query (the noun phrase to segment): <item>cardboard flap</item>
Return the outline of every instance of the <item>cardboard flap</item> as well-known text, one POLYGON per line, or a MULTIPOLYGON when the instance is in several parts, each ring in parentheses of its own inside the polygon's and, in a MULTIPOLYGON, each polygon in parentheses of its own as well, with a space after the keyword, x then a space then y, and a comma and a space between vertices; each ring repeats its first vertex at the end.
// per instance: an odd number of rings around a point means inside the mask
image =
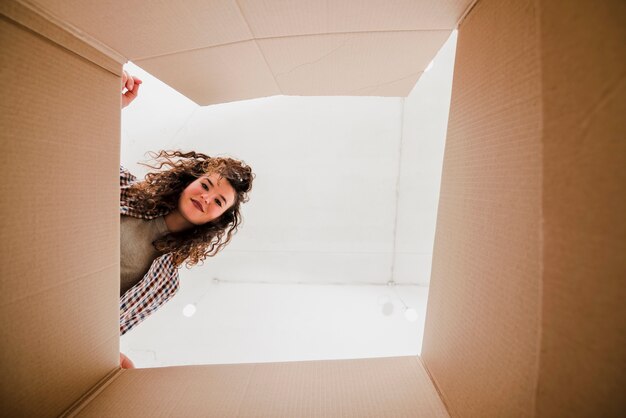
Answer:
POLYGON ((543 170, 544 260, 541 353, 536 407, 537 417, 563 416, 624 416, 626 412, 626 288, 626 139, 626 2, 606 0, 590 2, 550 1, 541 1, 542 86, 543 92, 544 148, 543 170))
POLYGON ((444 158, 427 314, 422 356, 452 416, 532 416, 537 375, 540 325, 542 257, 541 220, 542 191, 541 102, 540 66, 536 9, 533 0, 480 0, 459 27, 447 138, 444 158))
POLYGON ((164 416, 196 416, 219 417, 261 416, 282 417, 327 416, 360 417, 407 416, 428 418, 449 417, 418 357, 402 357, 343 360, 192 366, 126 370, 73 416, 84 417, 121 416, 145 417, 164 416))
POLYGON ((363 3, 359 0, 345 0, 319 3, 306 0, 280 0, 248 1, 218 0, 209 2, 196 0, 147 7, 139 0, 127 1, 119 9, 99 0, 71 0, 67 1, 35 0, 39 6, 105 44, 200 105, 207 105, 281 94, 290 95, 344 95, 407 96, 425 69, 474 0, 389 0, 363 3))
POLYGON ((117 172, 119 159, 120 111, 120 78, 113 73, 3 15, 0 21, 0 83, 4 97, 0 106, 0 130, 2 137, 1 189, 0 292, 0 376, 0 402, 3 416, 57 416, 117 366, 119 346, 119 229, 117 172))
POLYGON ((626 7, 623 2, 515 1, 480 0, 460 26, 448 134, 446 146, 423 355, 424 361, 453 416, 622 416, 626 408, 626 369, 626 296, 624 255, 626 251, 626 140, 626 94, 624 50, 626 7))
POLYGON ((60 20, 49 14, 43 9, 31 3, 23 3, 13 0, 0 2, 0 13, 14 23, 22 26, 46 38, 62 47, 121 77, 121 64, 127 62, 125 58, 98 41, 64 21, 60 20))

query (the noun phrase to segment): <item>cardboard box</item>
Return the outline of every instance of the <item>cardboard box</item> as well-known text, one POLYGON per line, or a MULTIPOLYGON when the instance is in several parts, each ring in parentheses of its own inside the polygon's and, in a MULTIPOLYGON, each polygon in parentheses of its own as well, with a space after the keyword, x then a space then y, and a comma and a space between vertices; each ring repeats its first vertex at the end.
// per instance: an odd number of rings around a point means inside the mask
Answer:
MULTIPOLYGON (((124 370, 118 367, 119 218, 117 205, 120 122, 120 73, 126 57, 119 52, 135 19, 154 28, 160 20, 182 28, 187 21, 169 20, 141 2, 34 2, 0 2, 2 108, 0 114, 2 134, 1 349, 0 353, 2 416, 137 416, 406 417, 623 416, 626 411, 626 297, 625 282, 626 87, 624 49, 626 8, 621 1, 480 0, 469 9, 461 2, 398 2, 390 9, 374 1, 353 14, 340 12, 363 3, 335 2, 338 13, 317 15, 331 32, 338 30, 330 16, 354 17, 355 21, 389 12, 412 18, 422 13, 402 13, 415 4, 430 12, 430 29, 437 28, 437 17, 452 9, 461 17, 447 144, 445 152, 429 304, 422 357, 203 366, 124 370), (106 25, 118 13, 128 17, 126 27, 106 25), (91 25, 95 38, 77 27, 76 16, 91 25)), ((215 45, 236 41, 232 6, 270 10, 278 1, 220 2, 224 15, 214 16, 199 1, 171 4, 192 18, 209 19, 223 30, 215 45)), ((257 22, 257 37, 275 38, 286 16, 257 22)), ((306 4, 294 0, 283 4, 295 28, 311 33, 298 9, 306 4)), ((198 37, 183 30, 177 39, 161 39, 171 50, 192 49, 198 37)), ((261 80, 252 79, 246 94, 273 94, 261 80)), ((305 94, 326 94, 322 77, 305 87, 305 94)), ((236 100, 236 91, 216 94, 216 101, 236 100)), ((151 38, 137 39, 132 48, 151 47, 151 38)), ((282 84, 297 90, 297 79, 282 84)), ((394 29, 376 27, 374 18, 370 31, 394 29)))

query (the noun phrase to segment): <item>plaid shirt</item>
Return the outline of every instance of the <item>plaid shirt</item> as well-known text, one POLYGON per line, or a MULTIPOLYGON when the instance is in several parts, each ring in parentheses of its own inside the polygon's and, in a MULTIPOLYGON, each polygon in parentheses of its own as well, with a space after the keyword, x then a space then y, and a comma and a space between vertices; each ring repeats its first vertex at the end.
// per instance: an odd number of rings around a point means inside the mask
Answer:
MULTIPOLYGON (((179 289, 179 280, 178 271, 172 262, 172 253, 167 253, 154 260, 148 271, 140 282, 126 292, 120 299, 120 335, 124 335, 173 297, 179 289)), ((153 219, 166 214, 166 212, 152 216, 142 213, 137 209, 132 207, 132 203, 127 200, 127 191, 130 186, 137 181, 136 177, 130 173, 127 169, 120 165, 120 214, 145 219, 153 219)))

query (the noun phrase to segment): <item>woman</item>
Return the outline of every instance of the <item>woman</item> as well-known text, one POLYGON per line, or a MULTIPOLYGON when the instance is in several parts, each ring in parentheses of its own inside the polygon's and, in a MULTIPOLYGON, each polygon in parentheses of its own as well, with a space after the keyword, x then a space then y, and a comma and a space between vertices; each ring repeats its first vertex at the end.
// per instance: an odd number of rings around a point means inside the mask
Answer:
MULTIPOLYGON (((188 268, 209 257, 213 256, 229 243, 241 222, 240 205, 247 201, 254 176, 250 167, 243 162, 231 158, 213 157, 196 152, 163 151, 150 156, 158 162, 157 166, 144 165, 161 171, 148 173, 142 182, 120 165, 120 235, 121 239, 120 282, 120 335, 124 335, 174 296, 179 286, 178 269, 184 262, 188 268)), ((122 95, 122 107, 127 106, 136 97, 141 80, 124 73, 123 85, 128 91, 122 95)), ((134 367, 128 358, 120 354, 121 367, 134 367)))

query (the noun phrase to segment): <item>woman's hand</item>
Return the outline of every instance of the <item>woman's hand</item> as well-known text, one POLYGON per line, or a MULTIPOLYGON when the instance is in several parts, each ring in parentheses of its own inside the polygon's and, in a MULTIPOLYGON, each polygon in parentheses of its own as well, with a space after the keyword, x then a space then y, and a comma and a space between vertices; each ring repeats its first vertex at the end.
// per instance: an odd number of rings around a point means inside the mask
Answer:
POLYGON ((131 369, 135 368, 134 363, 126 356, 122 353, 120 351, 120 367, 124 369, 131 369))
POLYGON ((122 103, 121 107, 123 108, 127 106, 137 97, 138 93, 139 87, 142 82, 139 78, 129 75, 124 69, 122 79, 122 103), (128 91, 123 92, 125 88, 128 91))

